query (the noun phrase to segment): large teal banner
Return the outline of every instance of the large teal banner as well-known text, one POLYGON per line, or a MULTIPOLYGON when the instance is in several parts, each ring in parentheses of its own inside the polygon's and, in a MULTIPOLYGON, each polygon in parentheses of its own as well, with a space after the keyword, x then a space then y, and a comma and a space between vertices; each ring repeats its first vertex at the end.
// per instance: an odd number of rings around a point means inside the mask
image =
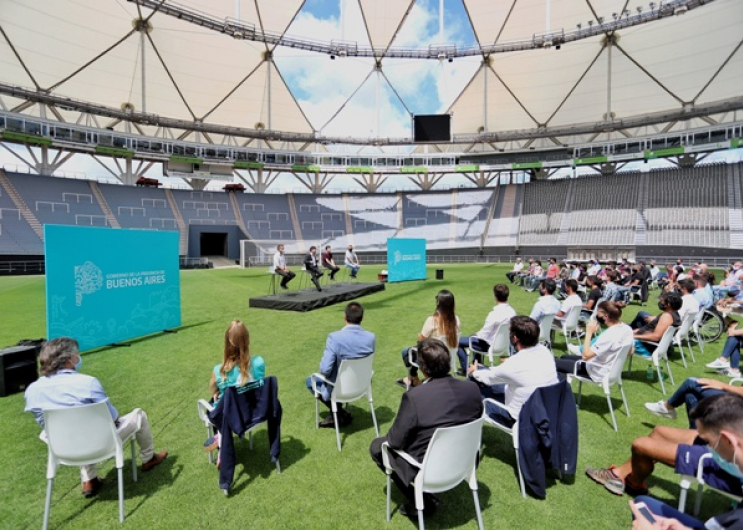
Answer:
POLYGON ((418 239, 391 238, 387 240, 387 258, 388 280, 390 282, 426 279, 427 274, 426 267, 426 239, 418 239))
POLYGON ((69 336, 78 340, 82 351, 181 326, 179 263, 179 236, 178 232, 100 228, 56 225, 44 225, 45 243, 47 338, 69 336))

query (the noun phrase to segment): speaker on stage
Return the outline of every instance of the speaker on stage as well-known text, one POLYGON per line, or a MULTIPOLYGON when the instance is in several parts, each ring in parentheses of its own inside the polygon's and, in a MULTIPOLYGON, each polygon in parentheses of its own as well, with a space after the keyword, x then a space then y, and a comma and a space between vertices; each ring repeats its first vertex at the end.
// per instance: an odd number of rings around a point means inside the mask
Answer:
POLYGON ((4 397, 8 395, 24 391, 27 386, 38 379, 37 354, 37 347, 33 345, 27 345, 23 346, 14 346, 0 350, 0 397, 4 397))

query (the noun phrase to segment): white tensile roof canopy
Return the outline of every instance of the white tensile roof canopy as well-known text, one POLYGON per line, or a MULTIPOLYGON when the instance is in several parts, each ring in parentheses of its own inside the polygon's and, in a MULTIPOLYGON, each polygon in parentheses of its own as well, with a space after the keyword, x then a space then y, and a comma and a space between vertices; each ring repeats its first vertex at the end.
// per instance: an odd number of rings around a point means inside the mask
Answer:
MULTIPOLYGON (((0 12, 0 108, 74 122, 82 119, 75 105, 41 106, 30 94, 44 93, 117 109, 204 124, 286 133, 284 147, 298 148, 314 137, 332 143, 409 143, 411 114, 451 113, 455 140, 491 134, 493 148, 500 137, 519 138, 515 132, 604 123, 604 139, 630 133, 611 123, 664 112, 672 116, 646 125, 656 132, 734 121, 743 97, 743 10, 737 0, 643 2, 635 0, 445 0, 442 23, 436 1, 370 0, 341 0, 339 11, 322 12, 313 0, 133 0, 59 0, 41 3, 33 0, 4 0, 0 12), (690 120, 679 120, 679 113, 709 107, 709 111, 690 120), (9 87, 28 88, 29 98, 10 91, 9 87)), ((155 125, 138 125, 144 135, 162 134, 155 125)), ((441 145, 440 150, 463 151, 464 145, 441 145)), ((112 125, 92 115, 92 126, 112 125)), ((194 133, 184 126, 183 139, 194 133)))

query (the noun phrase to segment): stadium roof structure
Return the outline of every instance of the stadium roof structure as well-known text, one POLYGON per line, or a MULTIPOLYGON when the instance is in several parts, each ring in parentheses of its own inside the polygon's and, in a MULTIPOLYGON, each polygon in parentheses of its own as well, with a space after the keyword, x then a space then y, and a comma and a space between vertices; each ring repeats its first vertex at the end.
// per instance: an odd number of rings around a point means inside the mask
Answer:
POLYGON ((440 0, 439 32, 427 42, 411 41, 418 9, 436 10, 432 0, 339 0, 344 23, 318 35, 307 35, 308 20, 322 33, 323 26, 309 15, 313 0, 60 0, 42 3, 32 0, 5 0, 0 11, 0 110, 4 112, 152 137, 223 145, 312 152, 352 148, 360 152, 482 153, 570 146, 741 123, 743 104, 743 10, 737 0, 502 0, 440 0), (414 113, 451 113, 452 142, 414 147, 408 122, 414 113), (339 97, 311 106, 313 85, 305 83, 315 71, 339 90, 339 97), (417 77, 428 77, 428 90, 445 87, 435 109, 422 109, 425 95, 409 90, 417 77), (463 13, 455 26, 445 28, 448 12, 463 13), (368 111, 360 118, 348 115, 353 107, 368 111))

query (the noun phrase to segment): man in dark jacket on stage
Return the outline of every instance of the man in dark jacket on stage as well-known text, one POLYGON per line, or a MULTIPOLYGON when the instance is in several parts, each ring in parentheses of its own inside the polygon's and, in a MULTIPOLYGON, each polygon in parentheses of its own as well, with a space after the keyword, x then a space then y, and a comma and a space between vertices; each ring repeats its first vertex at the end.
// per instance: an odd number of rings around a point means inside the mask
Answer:
POLYGON ((317 250, 315 246, 311 246, 308 253, 304 259, 304 263, 305 269, 311 276, 312 281, 318 291, 322 291, 319 281, 319 278, 323 276, 324 273, 320 270, 317 254, 317 250))
MULTIPOLYGON (((479 390, 474 382, 455 379, 450 374, 450 354, 448 348, 441 342, 435 339, 427 339, 417 344, 419 369, 425 381, 404 394, 395 420, 387 435, 374 440, 370 447, 371 458, 384 471, 382 456, 382 444, 387 442, 391 450, 392 478, 399 489, 407 498, 409 503, 401 507, 401 514, 416 517, 413 482, 418 470, 396 454, 395 450, 404 451, 419 462, 423 461, 430 441, 437 428, 465 424, 482 416, 482 403, 479 390)), ((424 493, 424 514, 431 514, 437 508, 438 500, 432 495, 424 493)))

